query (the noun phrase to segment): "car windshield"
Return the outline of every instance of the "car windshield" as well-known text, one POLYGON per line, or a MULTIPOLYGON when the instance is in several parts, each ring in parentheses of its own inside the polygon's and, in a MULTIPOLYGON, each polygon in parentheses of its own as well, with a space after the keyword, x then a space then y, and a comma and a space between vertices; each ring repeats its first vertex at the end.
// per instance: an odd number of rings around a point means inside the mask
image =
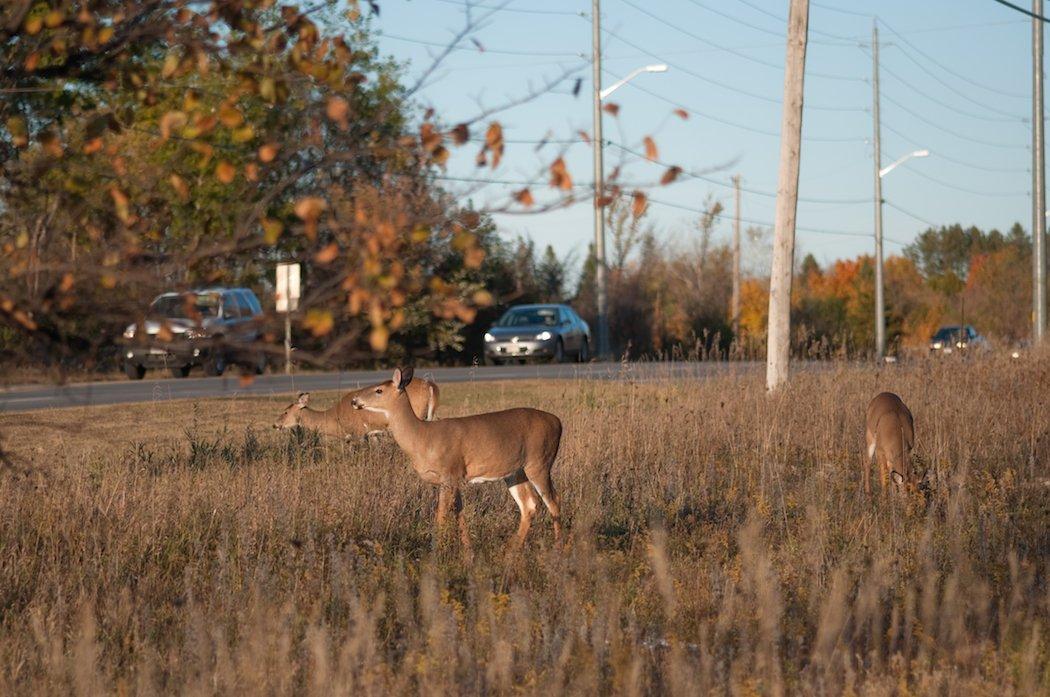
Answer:
POLYGON ((220 300, 218 294, 205 294, 167 295, 158 297, 151 305, 150 315, 176 319, 195 319, 198 315, 203 318, 212 318, 218 315, 220 300))
POLYGON ((556 326, 558 322, 558 308, 544 307, 537 308, 515 308, 510 310, 497 322, 496 326, 503 327, 538 326, 556 326))
POLYGON ((951 327, 943 327, 939 329, 932 339, 934 341, 944 341, 951 340, 957 337, 961 336, 962 329, 956 325, 951 327))

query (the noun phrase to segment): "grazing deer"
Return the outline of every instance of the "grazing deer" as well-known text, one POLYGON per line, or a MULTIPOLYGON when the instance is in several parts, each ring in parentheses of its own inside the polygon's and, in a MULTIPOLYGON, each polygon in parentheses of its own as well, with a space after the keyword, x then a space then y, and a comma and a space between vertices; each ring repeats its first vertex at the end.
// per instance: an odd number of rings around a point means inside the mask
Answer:
MULTIPOLYGON (((300 428, 312 429, 329 436, 350 440, 369 437, 387 428, 386 419, 377 413, 358 410, 351 405, 355 395, 375 389, 375 384, 344 395, 336 405, 326 410, 316 410, 308 407, 310 393, 300 393, 297 399, 283 411, 272 426, 277 429, 300 428)), ((420 419, 433 420, 439 401, 439 388, 433 381, 422 379, 412 384, 408 394, 413 411, 420 419)))
POLYGON ((537 494, 553 517, 555 539, 560 540, 561 529, 559 500, 550 475, 550 471, 559 450, 562 427, 560 420, 552 414, 532 408, 520 408, 428 422, 420 420, 411 407, 407 392, 412 384, 413 368, 395 369, 391 381, 360 392, 351 400, 354 407, 380 415, 388 422, 390 434, 410 458, 412 467, 424 481, 440 487, 436 520, 438 527, 443 526, 450 508, 455 512, 463 545, 469 552, 470 543, 462 508, 461 489, 462 485, 503 480, 519 509, 520 517, 516 543, 519 547, 524 541, 538 507, 537 494))
POLYGON ((915 480, 911 464, 911 451, 914 445, 914 427, 912 414, 897 394, 884 392, 874 397, 867 407, 866 420, 867 459, 864 469, 864 488, 866 493, 870 493, 870 470, 873 457, 878 468, 881 488, 885 492, 888 476, 898 485, 914 486, 915 480))

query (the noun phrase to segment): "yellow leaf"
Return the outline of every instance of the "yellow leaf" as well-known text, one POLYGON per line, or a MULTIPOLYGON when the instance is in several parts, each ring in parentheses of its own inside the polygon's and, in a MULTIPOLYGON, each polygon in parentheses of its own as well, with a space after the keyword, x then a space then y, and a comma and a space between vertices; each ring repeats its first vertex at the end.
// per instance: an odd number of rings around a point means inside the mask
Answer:
POLYGON ((261 222, 264 234, 264 239, 268 245, 272 245, 276 243, 283 230, 283 226, 280 221, 268 218, 264 218, 261 222))
POLYGON ((173 130, 181 129, 187 122, 187 116, 183 111, 173 110, 165 113, 161 118, 159 122, 161 137, 166 140, 169 138, 173 130))
POLYGON ((43 19, 38 15, 28 17, 25 21, 24 27, 27 34, 32 35, 38 34, 43 27, 43 19))
POLYGON ((53 9, 45 16, 44 21, 45 25, 49 28, 55 28, 62 24, 64 17, 63 13, 57 9, 53 9))
POLYGON ((334 327, 334 320, 330 311, 321 309, 312 309, 307 312, 303 322, 303 326, 312 333, 313 336, 318 337, 326 335, 330 333, 334 327))
POLYGON ((102 28, 98 31, 97 38, 99 44, 103 45, 109 42, 112 38, 114 34, 114 30, 112 26, 107 26, 102 28))
POLYGON ((377 325, 371 330, 370 337, 370 344, 373 350, 379 353, 385 352, 387 348, 389 340, 389 331, 384 325, 377 325))
POLYGON ((474 304, 480 307, 486 307, 490 306, 494 303, 494 299, 491 293, 486 290, 478 290, 473 295, 472 299, 474 304))
POLYGON ((178 175, 173 173, 169 178, 169 182, 176 193, 183 202, 187 201, 189 198, 189 188, 184 179, 178 175))
POLYGON ((242 143, 250 141, 254 136, 254 128, 250 125, 245 125, 233 131, 231 137, 234 143, 242 143))
POLYGON ((243 116, 239 110, 230 105, 224 105, 220 108, 219 115, 219 120, 228 128, 234 129, 243 123, 243 116))
POLYGON ((170 78, 176 71, 179 64, 179 56, 173 52, 169 52, 166 57, 162 66, 161 74, 163 78, 170 78))

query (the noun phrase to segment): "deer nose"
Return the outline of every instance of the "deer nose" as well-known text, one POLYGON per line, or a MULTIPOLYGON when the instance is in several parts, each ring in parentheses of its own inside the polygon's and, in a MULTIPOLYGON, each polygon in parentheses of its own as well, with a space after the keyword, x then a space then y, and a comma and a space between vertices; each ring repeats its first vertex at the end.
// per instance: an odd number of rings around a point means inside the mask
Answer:
POLYGON ((360 404, 357 398, 355 396, 351 401, 351 405, 355 408, 360 408, 360 404))

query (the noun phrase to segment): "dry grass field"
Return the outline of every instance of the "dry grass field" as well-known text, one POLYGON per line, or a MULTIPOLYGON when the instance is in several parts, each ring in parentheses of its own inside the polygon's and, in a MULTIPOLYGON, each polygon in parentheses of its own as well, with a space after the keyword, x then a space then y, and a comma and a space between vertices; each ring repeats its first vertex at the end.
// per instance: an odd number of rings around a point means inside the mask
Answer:
MULTIPOLYGON (((921 362, 882 370, 846 366, 800 373, 786 392, 769 399, 757 372, 741 372, 710 380, 634 383, 628 373, 619 381, 444 385, 442 417, 526 404, 560 415, 565 435, 554 473, 569 529, 563 549, 554 547, 549 516, 539 514, 523 554, 507 557, 503 547, 516 528, 517 510, 501 483, 469 487, 465 496, 476 558, 468 564, 453 534, 431 535, 436 492, 419 482, 391 441, 359 447, 271 430, 270 423, 291 398, 120 406, 0 417, 5 446, 18 456, 17 469, 0 472, 0 694, 567 694, 1050 694, 1050 419, 1050 356, 1014 360, 921 362), (915 413, 919 470, 931 470, 925 495, 865 497, 860 485, 865 403, 882 388, 899 392, 915 413)), ((313 395, 317 405, 336 395, 313 395)))

